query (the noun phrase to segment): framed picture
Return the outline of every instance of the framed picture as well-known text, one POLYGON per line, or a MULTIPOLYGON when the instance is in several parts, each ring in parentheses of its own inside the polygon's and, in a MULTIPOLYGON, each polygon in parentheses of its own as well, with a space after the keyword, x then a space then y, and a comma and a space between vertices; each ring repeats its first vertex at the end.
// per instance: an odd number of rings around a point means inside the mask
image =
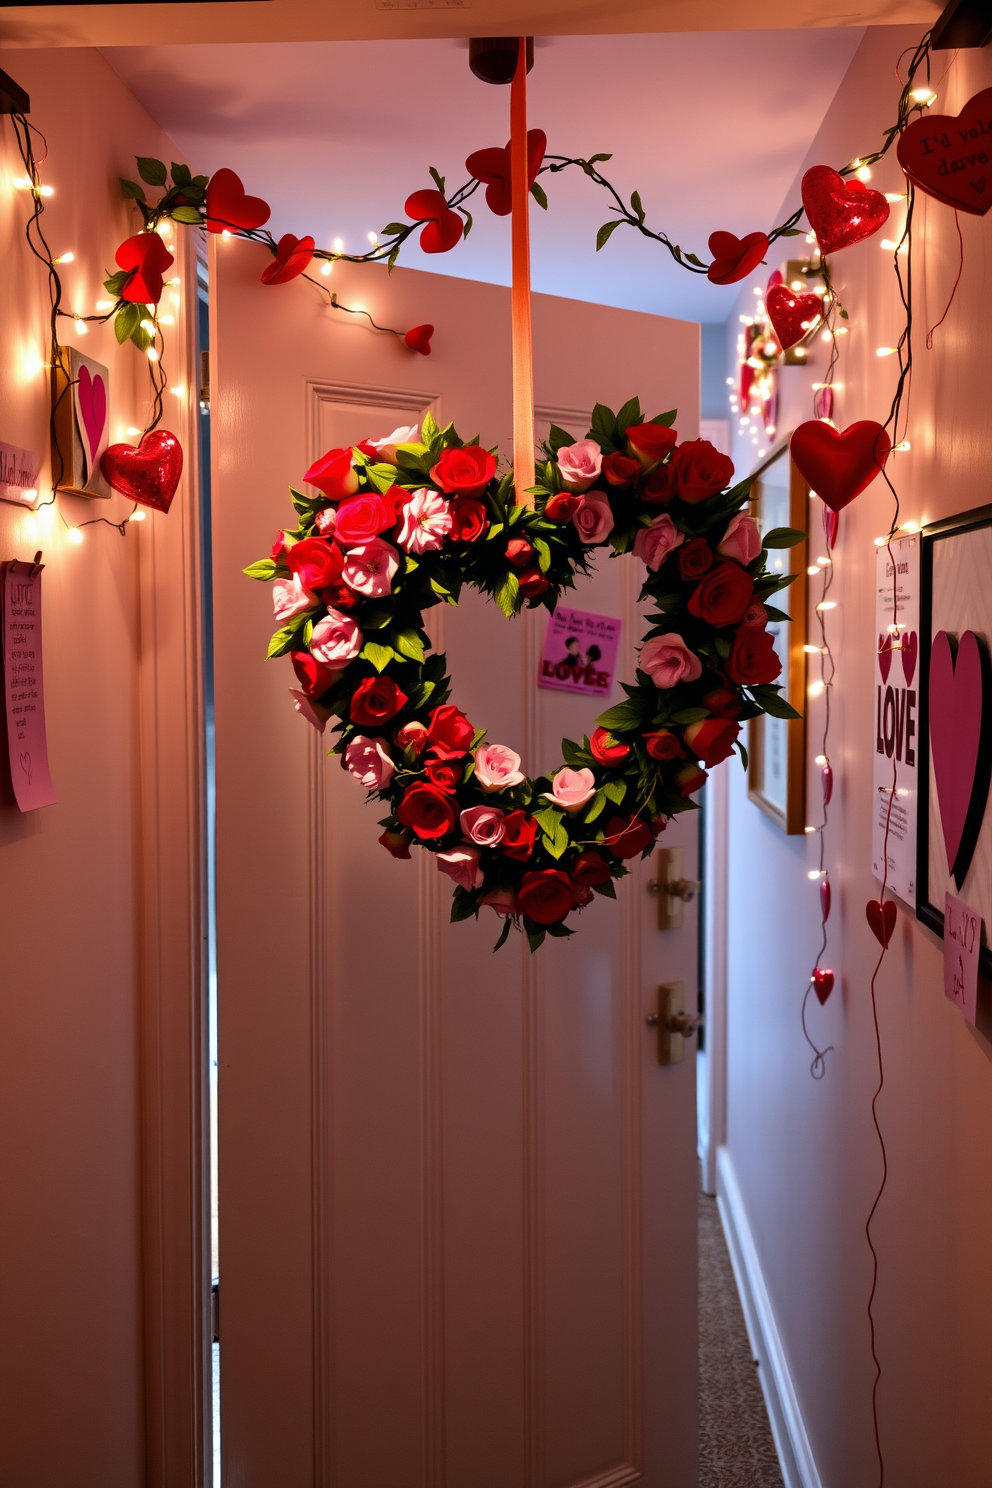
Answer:
MULTIPOLYGON (((786 721, 767 715, 749 721, 748 797, 788 834, 803 834, 806 823, 806 717, 786 721)), ((787 612, 790 619, 768 623, 782 666, 782 695, 801 715, 805 714, 807 565, 808 540, 790 549, 774 550, 768 555, 770 571, 797 575, 790 587, 774 595, 775 606, 787 612)), ((810 515, 809 489, 790 459, 787 437, 759 467, 751 496, 751 512, 762 533, 782 526, 807 531, 810 515)))
POLYGON ((53 475, 60 491, 85 497, 109 499, 113 493, 100 468, 100 460, 108 445, 109 423, 109 369, 74 348, 63 348, 63 364, 53 367, 53 475))
MULTIPOLYGON (((992 820, 988 808, 992 753, 992 584, 992 505, 927 526, 922 533, 920 610, 919 795, 917 843, 917 917, 943 937, 945 892, 960 898, 984 921, 987 937, 992 921, 992 820)), ((992 976, 992 954, 985 943, 980 950, 980 970, 992 976)))

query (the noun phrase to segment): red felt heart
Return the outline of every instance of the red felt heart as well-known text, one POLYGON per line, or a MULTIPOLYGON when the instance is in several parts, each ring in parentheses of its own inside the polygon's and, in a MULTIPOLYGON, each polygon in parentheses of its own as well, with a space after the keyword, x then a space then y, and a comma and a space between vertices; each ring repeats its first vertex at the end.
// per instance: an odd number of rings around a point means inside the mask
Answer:
POLYGON ((784 282, 773 286, 766 292, 765 301, 768 314, 780 345, 785 350, 803 340, 821 320, 823 307, 821 298, 814 293, 796 294, 784 282))
POLYGON ((178 438, 169 431, 159 429, 145 434, 139 446, 116 444, 108 447, 101 459, 101 469, 109 484, 128 499, 164 513, 168 512, 183 470, 183 452, 178 438))
POLYGON ((887 683, 888 676, 891 668, 893 639, 889 634, 879 635, 877 651, 879 666, 883 684, 887 683))
MULTIPOLYGON (((474 152, 466 159, 466 167, 472 177, 486 185, 486 202, 495 215, 509 215, 512 209, 510 147, 509 142, 504 149, 493 147, 474 152)), ((544 130, 530 130, 527 137, 528 153, 528 189, 532 186, 536 178, 546 150, 547 139, 544 130)))
POLYGON ((903 671, 907 686, 911 686, 916 668, 918 656, 918 634, 914 631, 903 634, 901 642, 901 658, 903 671))
POLYGON ((824 505, 822 509, 823 523, 828 551, 832 551, 835 545, 839 526, 839 513, 824 505))
POLYGON ((449 208, 443 194, 438 190, 423 189, 410 194, 405 204, 405 211, 410 218, 427 223, 420 236, 420 246, 425 253, 436 253, 449 251, 457 244, 463 232, 463 218, 449 208))
POLYGON ((948 868, 960 891, 971 862, 988 797, 992 736, 992 678, 986 646, 971 630, 962 633, 956 651, 947 631, 939 631, 932 643, 929 672, 929 727, 931 755, 948 868))
POLYGON ((813 970, 811 981, 820 1005, 824 1005, 834 987, 834 974, 832 970, 817 967, 813 970))
POLYGON ((807 217, 816 236, 822 255, 857 243, 875 233, 888 219, 890 207, 883 194, 868 187, 857 179, 847 180, 829 166, 814 166, 806 172, 802 181, 801 194, 807 217))
POLYGON ((976 215, 984 215, 992 205, 992 88, 987 88, 972 97, 956 117, 928 113, 909 124, 900 136, 897 147, 898 160, 906 174, 920 188, 943 203, 976 215))
POLYGON ((128 302, 142 304, 158 304, 163 291, 164 273, 175 261, 157 232, 143 232, 130 237, 119 246, 115 255, 115 262, 121 268, 132 272, 121 293, 122 298, 128 302))
POLYGON ((828 764, 823 764, 821 771, 821 780, 823 799, 823 804, 826 809, 832 799, 833 779, 832 767, 828 764))
POLYGON ((246 194, 241 180, 233 170, 224 167, 213 174, 208 183, 206 195, 206 224, 209 231, 217 233, 227 230, 239 230, 250 231, 262 226, 268 221, 271 209, 263 199, 246 194))
POLYGON ((707 270, 707 277, 715 284, 731 284, 747 276, 763 259, 769 247, 768 236, 761 232, 754 232, 739 240, 732 232, 717 231, 709 236, 708 244, 713 260, 707 270))
POLYGON ((310 235, 298 240, 291 232, 282 236, 278 243, 274 261, 264 269, 260 277, 262 283, 269 285, 286 283, 303 273, 312 259, 316 241, 310 235))
POLYGON ((883 948, 887 947, 896 923, 897 913, 896 905, 894 900, 890 900, 883 903, 876 901, 869 901, 866 905, 866 917, 872 932, 883 948))
POLYGON ((839 511, 864 490, 878 474, 885 462, 891 447, 890 439, 883 426, 872 420, 857 421, 843 432, 820 420, 803 422, 793 433, 790 445, 793 460, 808 485, 833 511, 839 511))
POLYGON ((431 354, 431 341, 434 331, 434 326, 429 324, 423 324, 410 329, 405 333, 404 340, 408 347, 425 356, 431 354))
POLYGON ((823 879, 820 883, 820 892, 821 914, 824 925, 829 918, 832 900, 831 887, 829 879, 823 879))

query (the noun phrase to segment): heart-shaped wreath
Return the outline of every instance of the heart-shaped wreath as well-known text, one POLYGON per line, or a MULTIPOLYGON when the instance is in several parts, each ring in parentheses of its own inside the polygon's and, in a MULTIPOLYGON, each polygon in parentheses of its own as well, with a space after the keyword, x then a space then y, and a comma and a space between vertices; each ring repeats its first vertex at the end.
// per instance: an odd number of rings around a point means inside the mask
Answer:
POLYGON ((765 623, 788 618, 766 601, 792 580, 766 571, 767 548, 794 546, 805 534, 784 528, 762 535, 746 511, 752 477, 728 489, 734 464, 705 439, 677 443, 673 411, 646 422, 634 398, 616 414, 597 404, 588 436, 580 442, 553 426, 538 463, 533 507, 516 503, 512 469, 498 476, 496 455, 431 419, 353 448, 328 451, 303 477, 323 494, 315 498, 291 491, 300 525, 279 534, 270 557, 248 567, 248 576, 272 582, 277 629, 267 654, 290 656, 299 684, 292 692, 300 711, 320 731, 336 716, 334 752, 357 781, 390 807, 380 841, 395 857, 409 858, 411 845, 427 848, 455 883, 451 919, 465 919, 487 904, 506 919, 498 946, 515 921, 536 950, 546 935, 568 936, 567 916, 626 873, 625 860, 646 855, 670 816, 689 808, 710 767, 740 749, 741 721, 764 712, 796 718, 775 682, 782 666, 765 623), (490 743, 450 701, 445 656, 430 652, 422 611, 443 601, 455 605, 466 582, 491 596, 510 619, 525 605, 551 609, 603 545, 643 560, 648 571, 641 595, 657 607, 642 643, 635 682, 580 743, 563 740, 564 766, 549 777, 528 778, 512 748, 490 743))

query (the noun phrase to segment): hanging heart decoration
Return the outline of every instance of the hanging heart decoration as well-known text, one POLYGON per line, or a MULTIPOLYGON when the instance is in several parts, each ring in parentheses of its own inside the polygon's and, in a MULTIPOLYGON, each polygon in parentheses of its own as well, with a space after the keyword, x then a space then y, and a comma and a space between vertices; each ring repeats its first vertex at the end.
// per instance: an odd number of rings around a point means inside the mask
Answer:
POLYGON ((832 901, 832 894, 829 878, 823 878, 820 883, 820 891, 821 917, 824 925, 829 918, 832 901))
POLYGON ((431 254, 445 252, 453 248, 461 238, 464 225, 462 217, 448 207, 446 199, 440 190, 422 189, 412 193, 407 199, 404 211, 415 221, 424 221, 426 225, 420 235, 420 246, 422 251, 431 254))
POLYGON ((842 431, 820 420, 811 420, 799 425, 789 442, 792 458, 807 484, 833 511, 838 512, 858 496, 875 478, 883 467, 891 448, 889 435, 882 425, 870 420, 859 421, 842 431))
POLYGON ((597 404, 588 436, 578 441, 554 426, 537 462, 535 508, 515 503, 513 469, 498 475, 496 455, 426 418, 421 431, 408 427, 352 448, 328 451, 303 477, 318 495, 291 492, 299 520, 247 574, 271 583, 277 625, 268 656, 289 655, 297 678, 293 694, 298 710, 322 733, 332 723, 341 765, 387 809, 380 841, 397 858, 425 848, 455 885, 451 918, 473 917, 486 904, 511 921, 526 931, 532 950, 548 935, 570 935, 565 919, 599 893, 612 897, 630 859, 646 855, 672 815, 691 808, 708 769, 733 753, 745 719, 767 712, 783 718, 797 716, 779 692, 781 665, 766 623, 782 615, 769 601, 789 579, 766 569, 768 546, 791 547, 804 536, 785 528, 762 536, 746 509, 753 476, 731 487, 733 463, 704 439, 677 443, 673 412, 647 422, 633 398, 617 414, 597 404), (451 701, 445 658, 430 651, 422 611, 441 602, 455 604, 466 584, 491 597, 508 618, 541 604, 551 611, 603 546, 647 566, 643 594, 653 602, 634 680, 580 742, 564 740, 562 767, 538 779, 527 778, 515 750, 491 743, 451 701))
POLYGON ((212 174, 206 189, 205 206, 205 225, 210 232, 217 233, 225 231, 253 231, 261 227, 268 221, 271 209, 263 199, 246 194, 240 177, 231 169, 223 168, 212 174))
POLYGON ((726 285, 742 280, 762 262, 769 248, 769 240, 766 234, 759 232, 750 233, 740 240, 732 233, 725 231, 716 231, 708 238, 708 244, 713 260, 707 270, 707 278, 715 284, 726 285))
POLYGON ((888 218, 890 209, 884 194, 870 188, 857 179, 847 180, 831 167, 822 165, 810 168, 803 176, 801 194, 807 218, 815 235, 822 254, 828 254, 868 238, 880 229, 888 218))
POLYGON ((992 677, 987 646, 973 631, 964 631, 956 645, 947 631, 939 631, 932 643, 929 673, 929 720, 930 747, 948 870, 960 891, 971 863, 987 803, 992 765, 992 677))
MULTIPOLYGON (((511 188, 510 143, 503 149, 492 147, 474 152, 467 157, 465 164, 470 176, 486 185, 486 203, 495 215, 508 216, 512 209, 511 188)), ((534 129, 527 132, 528 176, 528 189, 533 188, 547 148, 547 138, 544 130, 534 129)))
POLYGON ((137 234, 125 240, 116 250, 115 261, 129 276, 120 291, 121 298, 130 303, 151 305, 160 302, 164 286, 164 273, 175 261, 158 232, 150 231, 137 234))
POLYGON ((883 903, 876 901, 869 901, 866 905, 866 917, 873 934, 883 948, 888 946, 896 923, 897 915, 897 908, 894 900, 888 900, 883 903))
POLYGON ((183 452, 178 438, 168 431, 160 429, 145 434, 139 446, 116 444, 108 447, 101 458, 101 470, 110 485, 129 500, 167 514, 183 470, 183 452))
POLYGON ((926 113, 908 125, 899 138, 896 155, 905 173, 920 189, 945 204, 975 215, 985 215, 992 206, 992 88, 986 88, 971 98, 957 116, 926 113))
POLYGON ((419 354, 426 356, 431 354, 431 341, 435 328, 430 324, 424 324, 412 328, 406 332, 403 339, 406 345, 419 354))
POLYGON ((832 767, 827 763, 822 766, 821 771, 821 783, 824 808, 828 806, 832 798, 833 784, 833 776, 832 767))
POLYGON ((821 297, 813 293, 796 293, 785 283, 779 283, 766 290, 765 303, 769 318, 782 350, 786 350, 802 341, 821 322, 823 315, 823 303, 821 297))
POLYGON ((812 984, 819 1003, 822 1007, 829 997, 835 983, 834 971, 828 969, 816 967, 812 974, 812 984))
POLYGON ((310 235, 298 240, 291 232, 280 237, 276 250, 274 262, 266 267, 261 274, 261 282, 267 285, 273 285, 286 283, 302 274, 312 260, 315 247, 315 239, 310 235))

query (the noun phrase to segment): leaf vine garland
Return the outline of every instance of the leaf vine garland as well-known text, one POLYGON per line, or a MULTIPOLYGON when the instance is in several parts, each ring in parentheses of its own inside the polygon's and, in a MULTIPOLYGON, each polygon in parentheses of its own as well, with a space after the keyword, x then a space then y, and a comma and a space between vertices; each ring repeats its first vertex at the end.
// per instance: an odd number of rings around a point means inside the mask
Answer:
POLYGON ((279 534, 271 555, 246 569, 248 576, 272 583, 277 628, 267 654, 290 657, 299 683, 292 693, 301 712, 321 733, 332 719, 340 763, 387 808, 380 842, 398 858, 425 847, 455 884, 451 920, 467 919, 487 904, 506 919, 497 948, 517 923, 534 951, 546 937, 573 934, 565 920, 599 893, 611 897, 631 858, 646 855, 671 816, 691 808, 709 767, 738 750, 746 764, 740 724, 762 713, 795 718, 776 681, 781 669, 766 622, 786 618, 768 599, 792 580, 766 569, 767 549, 794 546, 805 534, 785 528, 761 536, 746 508, 752 477, 731 486, 733 463, 704 439, 678 443, 673 411, 645 421, 635 397, 616 413, 598 404, 583 441, 553 426, 537 467, 534 508, 516 503, 512 468, 499 475, 495 453, 426 417, 422 429, 400 428, 384 439, 328 452, 305 473, 318 497, 291 490, 299 525, 279 534), (509 619, 525 606, 553 608, 603 546, 643 560, 648 571, 640 595, 653 603, 634 684, 624 684, 625 699, 600 716, 591 737, 563 742, 563 766, 550 775, 529 779, 513 749, 491 743, 451 701, 445 657, 431 651, 422 612, 440 602, 456 605, 466 583, 491 597, 509 619))

